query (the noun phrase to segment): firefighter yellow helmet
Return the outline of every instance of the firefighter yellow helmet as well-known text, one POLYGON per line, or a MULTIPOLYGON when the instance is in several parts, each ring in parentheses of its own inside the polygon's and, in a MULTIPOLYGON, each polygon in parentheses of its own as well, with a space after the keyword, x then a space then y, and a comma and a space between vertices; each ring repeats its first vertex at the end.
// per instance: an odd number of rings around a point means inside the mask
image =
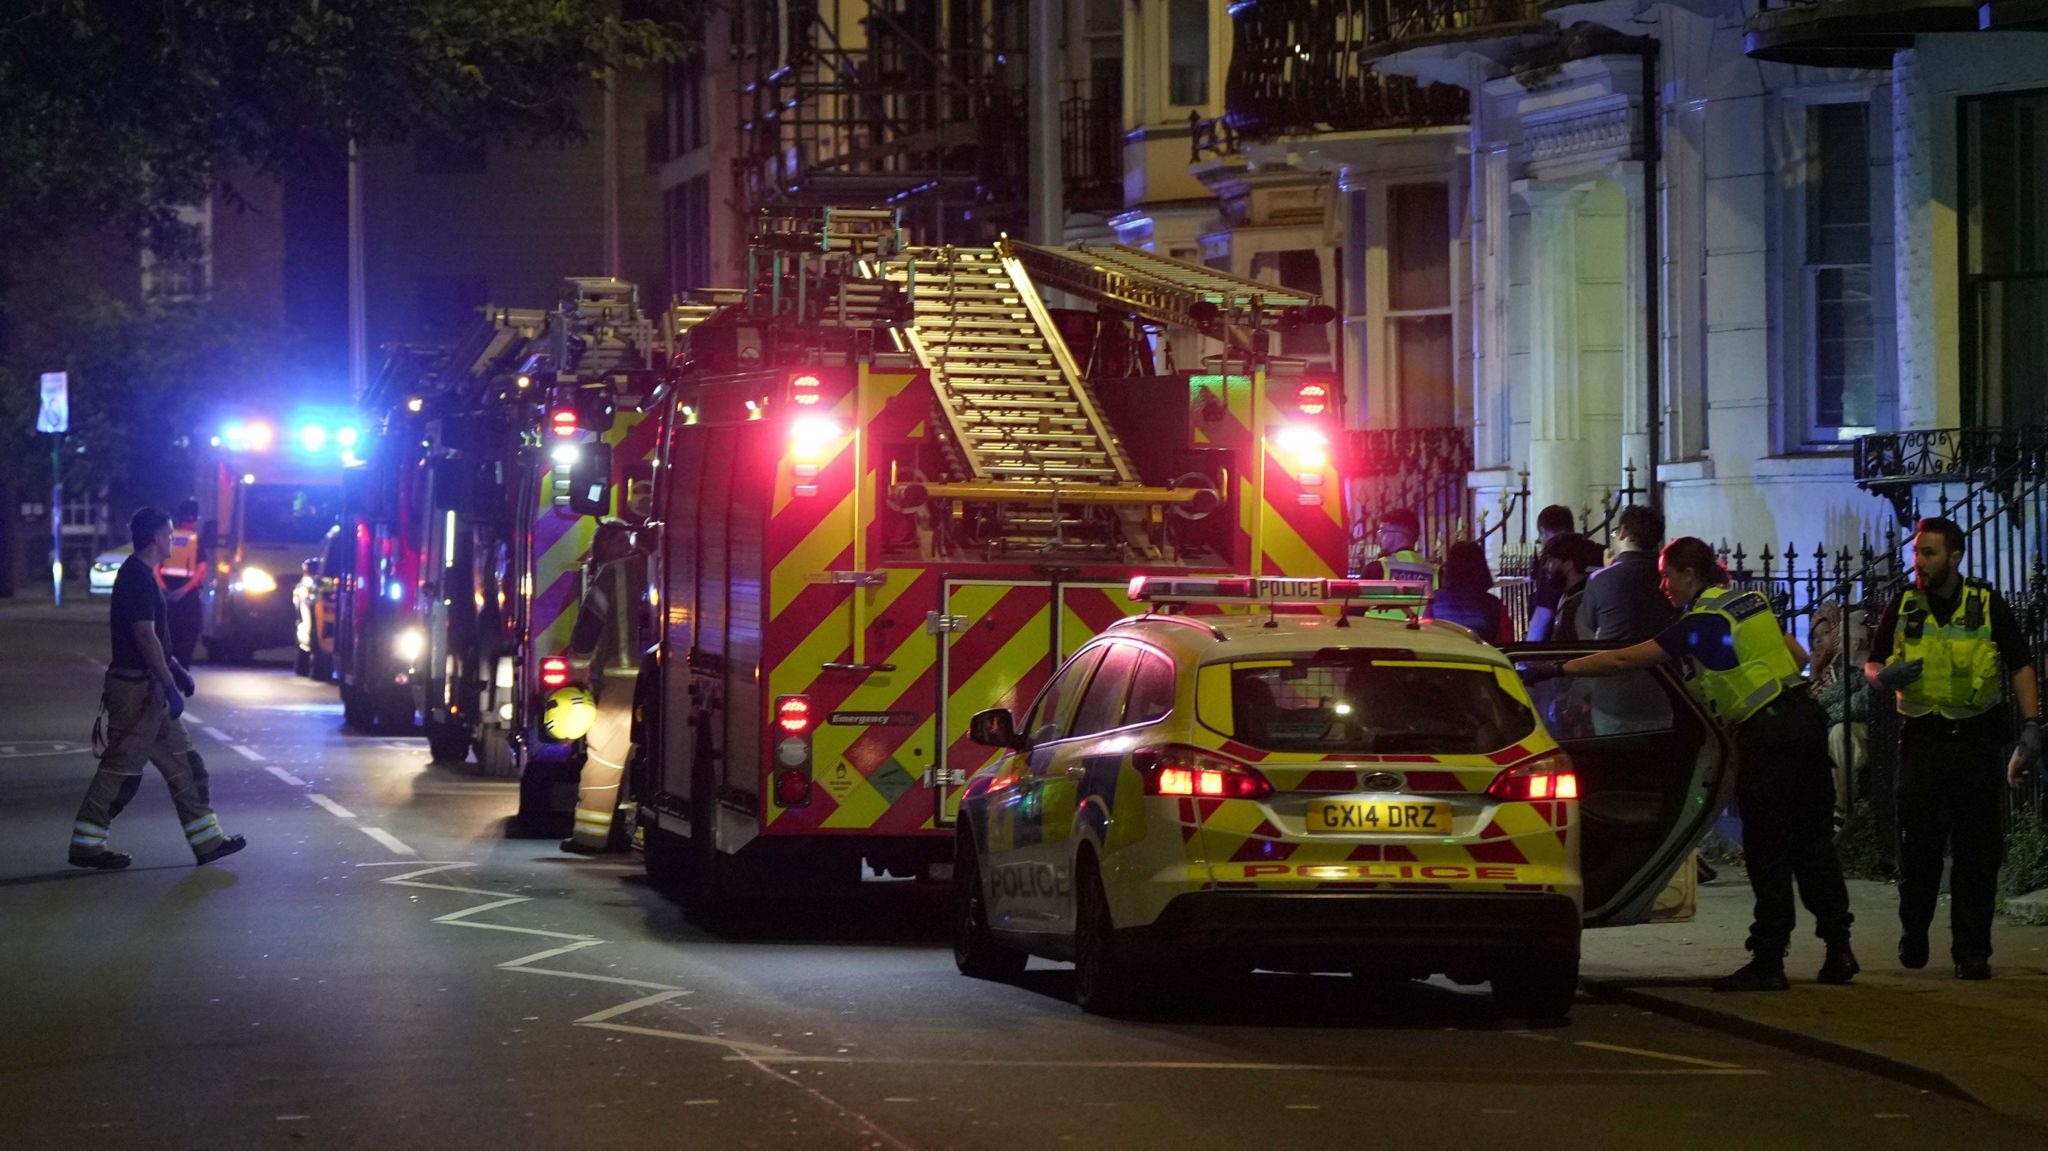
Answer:
POLYGON ((582 686, 568 685, 555 690, 544 701, 541 717, 541 729, 549 738, 560 741, 569 741, 584 737, 592 728, 597 713, 590 692, 582 686))

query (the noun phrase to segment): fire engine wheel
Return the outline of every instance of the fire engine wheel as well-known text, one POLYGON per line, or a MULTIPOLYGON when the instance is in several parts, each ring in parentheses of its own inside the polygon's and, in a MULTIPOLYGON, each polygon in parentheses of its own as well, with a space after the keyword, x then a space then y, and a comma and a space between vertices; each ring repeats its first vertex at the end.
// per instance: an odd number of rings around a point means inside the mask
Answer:
POLYGON ((1021 975, 1028 961, 1026 953, 1002 948, 993 937, 988 922, 986 901, 979 873, 976 849, 971 835, 964 831, 956 836, 956 851, 953 878, 953 899, 954 915, 953 948, 956 966, 962 974, 973 978, 1009 982, 1021 975))
POLYGON ((690 843, 682 837, 656 827, 645 828, 642 845, 644 866, 650 883, 659 891, 671 895, 683 893, 688 876, 690 843))
POLYGON ((310 677, 319 682, 330 682, 334 677, 333 659, 332 654, 324 651, 316 651, 310 658, 310 677))
POLYGON ((363 696, 360 690, 353 690, 344 684, 341 691, 345 727, 360 733, 367 733, 371 730, 374 713, 363 696))
POLYGON ((1144 1007, 1145 972, 1130 962, 1114 938, 1114 923, 1095 860, 1085 856, 1077 868, 1076 889, 1079 894, 1074 945, 1074 995, 1077 1005, 1090 1014, 1114 1016, 1130 1013, 1144 1007))
POLYGON ((311 676, 312 668, 312 656, 303 649, 294 649, 294 661, 293 668, 295 676, 306 677, 311 676))

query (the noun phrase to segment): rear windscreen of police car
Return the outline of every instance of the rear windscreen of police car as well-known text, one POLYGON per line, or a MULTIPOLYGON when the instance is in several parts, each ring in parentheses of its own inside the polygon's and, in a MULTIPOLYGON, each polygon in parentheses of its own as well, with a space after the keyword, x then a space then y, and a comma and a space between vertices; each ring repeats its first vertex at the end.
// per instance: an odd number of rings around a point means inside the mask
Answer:
POLYGON ((1338 649, 1307 656, 1243 660, 1202 668, 1197 703, 1204 723, 1242 742, 1270 751, 1324 754, 1416 753, 1421 754, 1476 754, 1508 747, 1534 732, 1537 717, 1502 686, 1497 669, 1491 665, 1375 655, 1338 649), (1227 688, 1227 705, 1215 698, 1227 688))

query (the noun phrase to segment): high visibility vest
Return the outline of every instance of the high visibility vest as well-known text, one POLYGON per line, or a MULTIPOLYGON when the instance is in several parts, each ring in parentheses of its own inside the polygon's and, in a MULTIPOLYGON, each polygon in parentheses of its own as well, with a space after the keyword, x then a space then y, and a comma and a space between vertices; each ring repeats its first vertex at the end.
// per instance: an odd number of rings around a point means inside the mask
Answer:
POLYGON ((1935 713, 1958 720, 1982 714, 2003 702, 2003 680, 1998 651, 1992 637, 1991 612, 1992 589, 1978 580, 1965 582, 1961 601, 1947 624, 1936 623, 1926 598, 1916 589, 1906 590, 1900 604, 1891 658, 1924 661, 1921 677, 1898 693, 1899 710, 1910 717, 1935 713))
POLYGON ((1709 669, 1691 654, 1686 657, 1688 690, 1722 723, 1730 728, 1748 719, 1799 680, 1799 669, 1765 596, 1755 591, 1737 592, 1721 586, 1702 591, 1687 615, 1719 618, 1728 624, 1737 666, 1728 670, 1709 669))
MULTIPOLYGON (((1439 583, 1439 568, 1411 548, 1383 555, 1378 561, 1382 570, 1381 578, 1386 580, 1420 582, 1426 583, 1433 594, 1439 583)), ((1366 614, 1389 618, 1406 618, 1406 612, 1398 608, 1370 609, 1366 614)))
POLYGON ((167 583, 182 583, 191 579, 199 568, 200 534, 198 526, 186 527, 178 526, 173 528, 168 556, 159 568, 160 577, 167 583))

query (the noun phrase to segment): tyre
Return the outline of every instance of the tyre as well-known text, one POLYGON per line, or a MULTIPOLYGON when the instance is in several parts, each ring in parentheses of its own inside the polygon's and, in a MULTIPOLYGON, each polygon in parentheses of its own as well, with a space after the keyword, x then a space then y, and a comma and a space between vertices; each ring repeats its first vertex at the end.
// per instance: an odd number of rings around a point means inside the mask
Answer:
POLYGON ((312 656, 302 649, 295 649, 294 654, 293 671, 296 676, 307 677, 311 675, 312 667, 312 656))
POLYGON ((385 694, 378 702, 376 708, 376 722, 378 727, 389 733, 408 734, 414 731, 417 726, 412 700, 406 695, 394 692, 385 694))
POLYGON ((432 761, 441 764, 460 764, 468 758, 471 745, 471 737, 467 729, 459 725, 429 723, 426 732, 432 761))
POLYGON ((1144 1006, 1145 974, 1131 962, 1115 940, 1115 926, 1097 865, 1086 859, 1077 869, 1075 888, 1080 899, 1076 910, 1074 995, 1077 1005, 1090 1014, 1113 1016, 1128 1014, 1144 1006))
POLYGON ((695 751, 692 760, 692 793, 689 801, 691 834, 688 841, 686 870, 680 894, 687 914, 701 925, 713 926, 729 918, 733 909, 731 861, 721 856, 716 847, 717 796, 707 724, 700 718, 695 751))
POLYGON ((1576 998, 1578 987, 1578 958, 1572 957, 1533 957, 1515 967, 1497 972, 1492 981, 1493 996, 1496 1008, 1504 1014, 1539 1020, 1558 1020, 1568 1016, 1576 998))
POLYGON ((309 676, 317 682, 331 682, 334 678, 333 654, 324 651, 316 650, 310 657, 309 676))
POLYGON ((369 733, 373 727, 374 713, 361 691, 342 685, 341 694, 345 727, 359 733, 369 733))
POLYGON ((979 864, 973 839, 964 831, 956 836, 956 850, 953 877, 953 949, 956 966, 961 973, 972 978, 1000 981, 1014 980, 1022 973, 1028 961, 1026 953, 1005 949, 995 940, 989 927, 986 899, 978 869, 979 864))
POLYGON ((681 837, 656 827, 648 826, 643 835, 643 861, 650 884, 665 894, 676 895, 681 893, 685 885, 689 869, 688 856, 689 842, 681 837))

